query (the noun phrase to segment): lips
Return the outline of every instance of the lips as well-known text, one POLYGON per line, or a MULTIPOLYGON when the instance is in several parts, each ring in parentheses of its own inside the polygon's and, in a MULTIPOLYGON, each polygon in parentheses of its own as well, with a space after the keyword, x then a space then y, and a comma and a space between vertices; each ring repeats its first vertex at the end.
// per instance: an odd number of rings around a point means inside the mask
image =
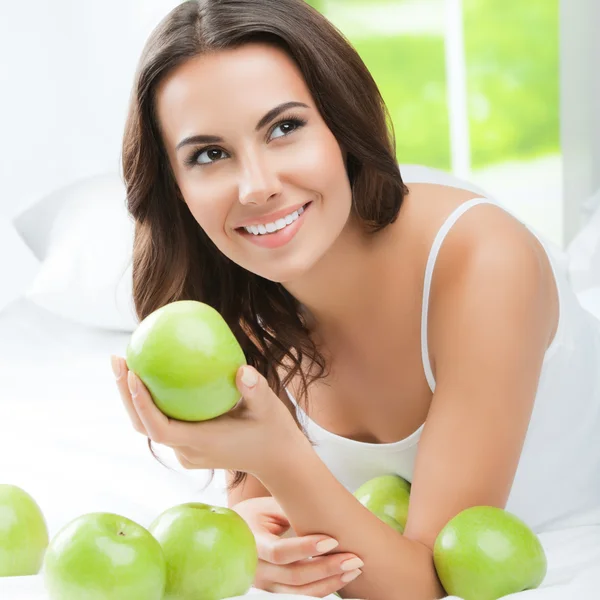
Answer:
POLYGON ((272 223, 276 222, 278 219, 283 218, 302 208, 306 208, 310 202, 297 205, 270 214, 263 217, 257 217, 245 220, 243 223, 235 228, 236 230, 240 230, 252 225, 272 223))
POLYGON ((295 236, 305 221, 307 213, 311 213, 312 201, 304 205, 304 210, 295 221, 281 229, 271 233, 255 235, 247 232, 244 227, 236 229, 236 232, 249 242, 257 246, 269 249, 279 248, 288 244, 295 236))

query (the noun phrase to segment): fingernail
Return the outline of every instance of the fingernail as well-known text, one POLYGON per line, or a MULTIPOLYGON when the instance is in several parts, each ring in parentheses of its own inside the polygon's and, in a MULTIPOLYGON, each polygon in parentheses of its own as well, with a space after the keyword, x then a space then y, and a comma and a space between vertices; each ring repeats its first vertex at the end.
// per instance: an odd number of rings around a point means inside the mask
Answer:
POLYGON ((133 397, 137 394, 137 379, 135 375, 132 371, 129 371, 128 376, 128 387, 133 397))
POLYGON ((324 553, 330 551, 339 545, 339 542, 334 539, 328 539, 321 541, 316 544, 316 548, 319 553, 324 553))
POLYGON ((356 557, 355 558, 349 559, 341 563, 341 569, 344 571, 350 571, 354 570, 359 569, 364 566, 364 562, 360 558, 356 557))
POLYGON ((242 371, 242 375, 241 380, 243 384, 247 387, 252 388, 257 384, 258 380, 258 376, 256 372, 253 368, 248 367, 244 367, 242 371))
POLYGON ((120 378, 122 369, 121 368, 121 362, 116 356, 112 355, 111 356, 111 363, 112 369, 116 378, 118 379, 120 378))
POLYGON ((361 570, 357 569, 357 570, 350 572, 346 573, 341 577, 341 581, 345 583, 351 582, 352 581, 356 579, 362 572, 361 570))

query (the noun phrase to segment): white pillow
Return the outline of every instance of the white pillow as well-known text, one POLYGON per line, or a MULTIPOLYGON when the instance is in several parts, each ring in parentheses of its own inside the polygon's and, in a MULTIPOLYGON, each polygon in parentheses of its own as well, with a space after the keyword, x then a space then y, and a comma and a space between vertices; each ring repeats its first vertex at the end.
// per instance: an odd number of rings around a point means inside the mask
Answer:
POLYGON ((41 269, 26 293, 26 297, 39 306, 55 314, 89 326, 112 330, 131 332, 137 325, 132 295, 132 256, 134 224, 126 209, 126 190, 119 173, 109 173, 88 178, 52 194, 29 209, 14 221, 28 245, 43 260, 41 269))
POLYGON ((39 270, 41 265, 31 250, 20 236, 12 223, 5 217, 0 214, 0 311, 15 300, 21 297, 39 270))

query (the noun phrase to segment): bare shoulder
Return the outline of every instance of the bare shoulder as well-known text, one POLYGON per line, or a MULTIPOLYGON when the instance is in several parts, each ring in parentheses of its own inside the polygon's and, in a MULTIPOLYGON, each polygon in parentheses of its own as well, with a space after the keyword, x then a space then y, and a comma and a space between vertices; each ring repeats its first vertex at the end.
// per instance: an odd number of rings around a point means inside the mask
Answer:
MULTIPOLYGON (((524 292, 527 286, 536 286, 542 299, 541 306, 549 326, 550 341, 555 332, 558 320, 558 293, 550 262, 545 249, 533 233, 519 220, 499 206, 492 204, 479 204, 464 212, 452 226, 445 237, 436 260, 431 288, 430 307, 432 315, 445 313, 443 304, 448 296, 446 292, 460 285, 469 285, 476 289, 504 287, 504 293, 524 292)), ((466 202, 479 196, 469 191, 436 185, 421 184, 412 187, 406 203, 403 207, 405 223, 404 229, 411 232, 412 244, 421 249, 419 269, 423 271, 435 236, 452 212, 466 202)))
POLYGON ((540 278, 540 281, 548 291, 555 287, 551 265, 546 251, 538 239, 522 222, 499 206, 492 204, 480 204, 470 208, 453 224, 446 236, 436 262, 438 286, 448 284, 467 269, 478 270, 480 276, 494 276, 504 271, 520 272, 524 275, 530 274, 540 278))
MULTIPOLYGON (((468 264, 474 261, 495 260, 498 264, 501 260, 507 264, 516 261, 531 261, 538 263, 548 281, 552 283, 551 268, 546 251, 533 233, 519 220, 499 206, 492 204, 480 204, 469 209, 455 222, 446 236, 436 262, 436 279, 442 280, 441 272, 448 274, 449 279, 468 264)), ((428 253, 433 243, 435 236, 452 212, 468 201, 479 197, 471 191, 432 184, 419 184, 411 187, 411 192, 402 208, 406 225, 405 230, 410 230, 414 243, 418 243, 428 253)))

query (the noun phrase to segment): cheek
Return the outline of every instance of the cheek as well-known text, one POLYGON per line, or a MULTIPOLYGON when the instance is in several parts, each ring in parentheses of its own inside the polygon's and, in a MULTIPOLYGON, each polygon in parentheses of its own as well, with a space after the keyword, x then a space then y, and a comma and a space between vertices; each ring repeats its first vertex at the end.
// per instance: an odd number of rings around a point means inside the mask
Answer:
POLYGON ((294 154, 293 167, 295 176, 300 177, 304 187, 308 187, 316 190, 329 191, 339 191, 340 183, 347 176, 342 153, 336 139, 330 132, 326 130, 298 147, 298 152, 294 154))
POLYGON ((221 245, 224 234, 224 224, 227 217, 229 205, 223 201, 224 196, 222 191, 209 189, 203 186, 201 192, 189 190, 182 190, 183 196, 192 215, 199 225, 218 247, 221 245))

